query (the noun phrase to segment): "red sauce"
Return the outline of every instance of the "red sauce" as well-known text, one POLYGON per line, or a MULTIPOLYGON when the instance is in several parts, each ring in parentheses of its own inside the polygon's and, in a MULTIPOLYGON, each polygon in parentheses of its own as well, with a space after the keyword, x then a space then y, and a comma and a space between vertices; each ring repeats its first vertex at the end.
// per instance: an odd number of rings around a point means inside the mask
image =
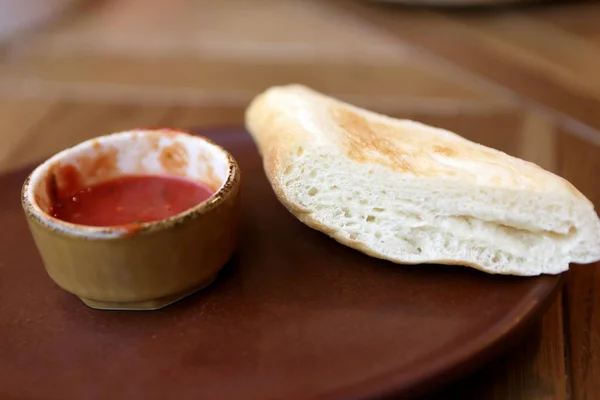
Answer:
POLYGON ((186 210, 209 198, 214 193, 211 189, 200 183, 177 177, 146 175, 139 176, 126 176, 110 180, 88 187, 70 192, 58 193, 54 199, 51 215, 64 221, 89 226, 116 226, 155 221, 173 216, 186 210))

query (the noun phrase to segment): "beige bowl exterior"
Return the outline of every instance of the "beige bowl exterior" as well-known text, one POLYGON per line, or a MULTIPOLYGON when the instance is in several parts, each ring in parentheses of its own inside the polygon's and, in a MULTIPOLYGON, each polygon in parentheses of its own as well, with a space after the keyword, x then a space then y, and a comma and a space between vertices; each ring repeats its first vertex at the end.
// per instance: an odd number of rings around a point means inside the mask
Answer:
MULTIPOLYGON (((240 182, 239 168, 231 155, 219 147, 209 142, 217 152, 221 152, 226 159, 226 171, 222 184, 211 198, 188 211, 165 220, 137 225, 132 231, 131 227, 100 228, 81 226, 60 221, 52 217, 43 210, 35 196, 34 182, 35 170, 23 186, 22 202, 30 229, 48 274, 60 287, 77 296, 90 307, 102 309, 158 309, 174 302, 208 285, 214 281, 218 272, 231 256, 236 244, 240 182)), ((136 136, 145 135, 187 135, 179 132, 161 131, 136 131, 136 136)), ((68 149, 43 164, 60 162, 74 149, 68 149)), ((110 144, 110 135, 102 139, 110 144)), ((194 136, 193 140, 205 140, 194 136)))

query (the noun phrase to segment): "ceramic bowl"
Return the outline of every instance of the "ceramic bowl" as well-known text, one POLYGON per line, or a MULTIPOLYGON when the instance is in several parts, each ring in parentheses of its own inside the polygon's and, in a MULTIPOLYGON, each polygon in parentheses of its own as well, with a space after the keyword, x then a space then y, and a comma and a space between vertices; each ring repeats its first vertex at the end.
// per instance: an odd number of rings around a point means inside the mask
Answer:
POLYGON ((168 129, 136 130, 111 134, 86 141, 56 154, 36 168, 23 184, 22 203, 32 235, 48 274, 60 287, 77 296, 89 307, 103 309, 158 309, 176 301, 212 283, 220 269, 232 255, 236 241, 237 210, 239 201, 240 175, 237 163, 227 151, 204 138, 168 129), (83 187, 123 175, 173 175, 199 181, 211 187, 215 192, 212 197, 190 209, 172 217, 154 222, 114 227, 96 227, 73 224, 54 218, 50 214, 53 193, 66 185, 72 185, 74 179, 83 187))

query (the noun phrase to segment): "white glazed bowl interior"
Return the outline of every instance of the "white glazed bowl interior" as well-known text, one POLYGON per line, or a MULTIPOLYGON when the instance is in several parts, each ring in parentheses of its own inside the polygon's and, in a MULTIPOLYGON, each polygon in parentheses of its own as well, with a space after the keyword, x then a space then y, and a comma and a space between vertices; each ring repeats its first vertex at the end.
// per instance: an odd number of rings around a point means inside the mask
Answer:
MULTIPOLYGON (((218 200, 218 194, 226 184, 233 178, 235 163, 232 158, 224 149, 203 138, 178 131, 162 129, 160 130, 135 130, 111 134, 86 141, 58 153, 36 168, 26 183, 23 192, 25 207, 30 209, 37 218, 56 229, 73 233, 73 230, 85 231, 92 236, 119 236, 118 228, 93 227, 71 224, 54 218, 49 214, 53 203, 52 194, 54 185, 59 191, 72 183, 74 169, 80 186, 84 187, 121 176, 132 175, 165 175, 182 177, 205 184, 215 192, 213 196, 190 210, 218 200)), ((150 222, 142 225, 154 224, 150 222)))

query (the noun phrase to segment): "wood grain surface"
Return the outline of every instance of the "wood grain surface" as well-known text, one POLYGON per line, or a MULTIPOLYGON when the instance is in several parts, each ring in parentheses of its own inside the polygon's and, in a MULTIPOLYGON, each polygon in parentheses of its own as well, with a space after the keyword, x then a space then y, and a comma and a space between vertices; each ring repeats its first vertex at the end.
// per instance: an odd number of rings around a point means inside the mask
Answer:
MULTIPOLYGON (((296 81, 377 111, 454 130, 468 138, 534 162, 568 179, 600 207, 600 189, 596 175, 600 168, 600 2, 546 2, 536 5, 453 10, 442 10, 374 4, 366 1, 322 0, 236 0, 220 1, 104 0, 82 5, 52 24, 24 34, 2 45, 0 64, 0 171, 7 171, 39 160, 67 146, 100 134, 141 126, 206 127, 242 124, 245 105, 259 91, 271 85, 296 81)), ((600 265, 573 266, 563 293, 527 340, 472 375, 427 398, 496 399, 600 399, 600 278, 600 265)))

